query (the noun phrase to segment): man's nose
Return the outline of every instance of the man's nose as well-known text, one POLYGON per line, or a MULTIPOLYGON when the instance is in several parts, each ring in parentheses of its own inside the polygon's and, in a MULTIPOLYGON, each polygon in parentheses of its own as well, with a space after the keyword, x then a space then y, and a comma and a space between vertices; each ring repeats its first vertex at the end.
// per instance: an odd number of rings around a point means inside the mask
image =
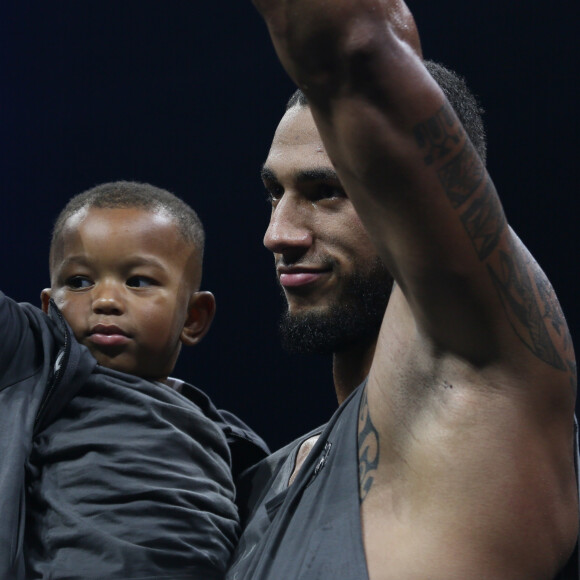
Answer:
POLYGON ((310 213, 312 209, 306 201, 302 201, 296 196, 288 192, 283 195, 272 210, 270 221, 263 240, 265 247, 274 253, 283 254, 302 254, 312 245, 313 239, 312 222, 310 213))
POLYGON ((120 283, 111 281, 104 281, 96 284, 92 292, 93 294, 93 312, 100 314, 108 314, 119 315, 124 312, 124 302, 122 296, 122 289, 120 283))

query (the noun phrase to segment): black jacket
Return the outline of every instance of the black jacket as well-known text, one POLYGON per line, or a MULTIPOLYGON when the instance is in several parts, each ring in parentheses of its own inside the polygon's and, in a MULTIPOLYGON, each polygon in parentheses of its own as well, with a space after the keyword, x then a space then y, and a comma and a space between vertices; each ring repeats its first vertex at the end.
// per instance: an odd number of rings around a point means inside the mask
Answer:
POLYGON ((0 293, 0 492, 0 580, 14 580, 38 578, 156 578, 188 578, 208 580, 221 577, 239 533, 231 466, 233 453, 235 470, 240 470, 267 454, 267 446, 236 417, 217 410, 205 394, 185 383, 181 391, 99 366, 87 349, 78 343, 57 308, 51 303, 49 317, 30 305, 16 303, 0 293))

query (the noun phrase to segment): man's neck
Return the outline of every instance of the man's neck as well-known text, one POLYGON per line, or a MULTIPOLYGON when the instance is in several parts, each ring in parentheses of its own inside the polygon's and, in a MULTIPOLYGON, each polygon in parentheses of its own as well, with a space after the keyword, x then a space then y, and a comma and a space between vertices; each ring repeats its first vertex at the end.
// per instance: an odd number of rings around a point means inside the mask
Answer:
POLYGON ((373 358, 376 345, 376 338, 375 340, 357 345, 349 349, 339 352, 333 354, 333 376, 336 393, 339 405, 356 389, 368 375, 373 358))

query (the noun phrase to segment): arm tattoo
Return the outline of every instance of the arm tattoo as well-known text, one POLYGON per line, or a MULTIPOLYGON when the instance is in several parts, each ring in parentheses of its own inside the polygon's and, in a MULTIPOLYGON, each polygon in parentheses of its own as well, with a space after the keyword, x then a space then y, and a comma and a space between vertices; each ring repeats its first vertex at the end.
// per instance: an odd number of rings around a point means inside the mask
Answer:
POLYGON ((374 482, 374 473, 377 469, 379 461, 379 435, 371 420, 368 404, 367 393, 367 388, 366 386, 362 397, 359 410, 358 433, 359 480, 359 494, 360 504, 364 501, 374 482))
POLYGON ((438 165, 437 175, 445 193, 459 217, 480 261, 486 261, 488 272, 499 296, 509 321, 517 336, 534 355, 555 368, 570 372, 575 385, 575 366, 571 341, 565 321, 551 288, 544 275, 531 259, 526 259, 521 250, 511 243, 508 253, 498 249, 500 239, 507 227, 505 216, 493 184, 470 141, 466 137, 449 104, 445 104, 434 116, 416 127, 414 133, 418 146, 425 151, 424 161, 426 165, 438 165))
POLYGON ((466 140, 464 146, 458 154, 438 171, 439 178, 446 194, 455 209, 460 212, 460 218, 467 233, 480 259, 485 260, 495 248, 506 225, 505 217, 494 187, 470 142, 466 140))
POLYGON ((433 117, 422 123, 417 126, 414 131, 415 138, 418 144, 421 149, 427 149, 427 153, 424 159, 426 165, 430 165, 439 159, 447 157, 462 138, 462 128, 454 120, 454 115, 450 106, 443 106, 433 117))
POLYGON ((438 171, 438 177, 453 208, 459 211, 462 223, 480 259, 485 260, 497 246, 501 234, 506 224, 504 215, 493 185, 469 140, 465 138, 465 134, 460 124, 456 122, 450 106, 446 104, 432 118, 415 128, 415 136, 419 147, 428 149, 424 161, 427 166, 453 155, 438 171), (463 141, 463 146, 457 154, 456 147, 463 141))
POLYGON ((574 373, 573 369, 572 342, 561 310, 555 299, 550 285, 541 271, 530 258, 517 260, 514 257, 517 251, 512 242, 509 254, 501 250, 494 266, 488 263, 487 268, 498 293, 510 324, 520 339, 537 357, 557 369, 574 373), (569 360, 565 362, 559 353, 570 353, 569 360), (557 338, 557 346, 550 335, 550 327, 557 338))

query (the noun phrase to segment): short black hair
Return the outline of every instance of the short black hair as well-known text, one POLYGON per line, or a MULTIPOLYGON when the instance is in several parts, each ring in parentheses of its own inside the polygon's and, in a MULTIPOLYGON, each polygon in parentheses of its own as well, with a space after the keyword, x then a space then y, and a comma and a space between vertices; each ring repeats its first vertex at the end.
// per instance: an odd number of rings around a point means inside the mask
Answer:
MULTIPOLYGON (((442 64, 429 60, 425 60, 424 65, 433 78, 441 88, 445 96, 454 110, 484 164, 486 163, 487 149, 486 136, 482 116, 484 111, 477 98, 468 87, 464 78, 442 64)), ((286 103, 286 111, 296 106, 303 107, 308 106, 307 98, 301 90, 297 89, 286 103)))
POLYGON ((203 225, 196 212, 185 202, 170 192, 147 183, 128 181, 117 181, 98 185, 72 197, 60 213, 55 222, 52 233, 50 248, 50 264, 52 268, 55 244, 58 240, 68 219, 75 214, 84 209, 97 208, 111 209, 120 208, 137 208, 153 212, 164 212, 174 219, 180 233, 185 241, 194 245, 199 253, 201 263, 203 255, 205 242, 205 234, 203 225))

